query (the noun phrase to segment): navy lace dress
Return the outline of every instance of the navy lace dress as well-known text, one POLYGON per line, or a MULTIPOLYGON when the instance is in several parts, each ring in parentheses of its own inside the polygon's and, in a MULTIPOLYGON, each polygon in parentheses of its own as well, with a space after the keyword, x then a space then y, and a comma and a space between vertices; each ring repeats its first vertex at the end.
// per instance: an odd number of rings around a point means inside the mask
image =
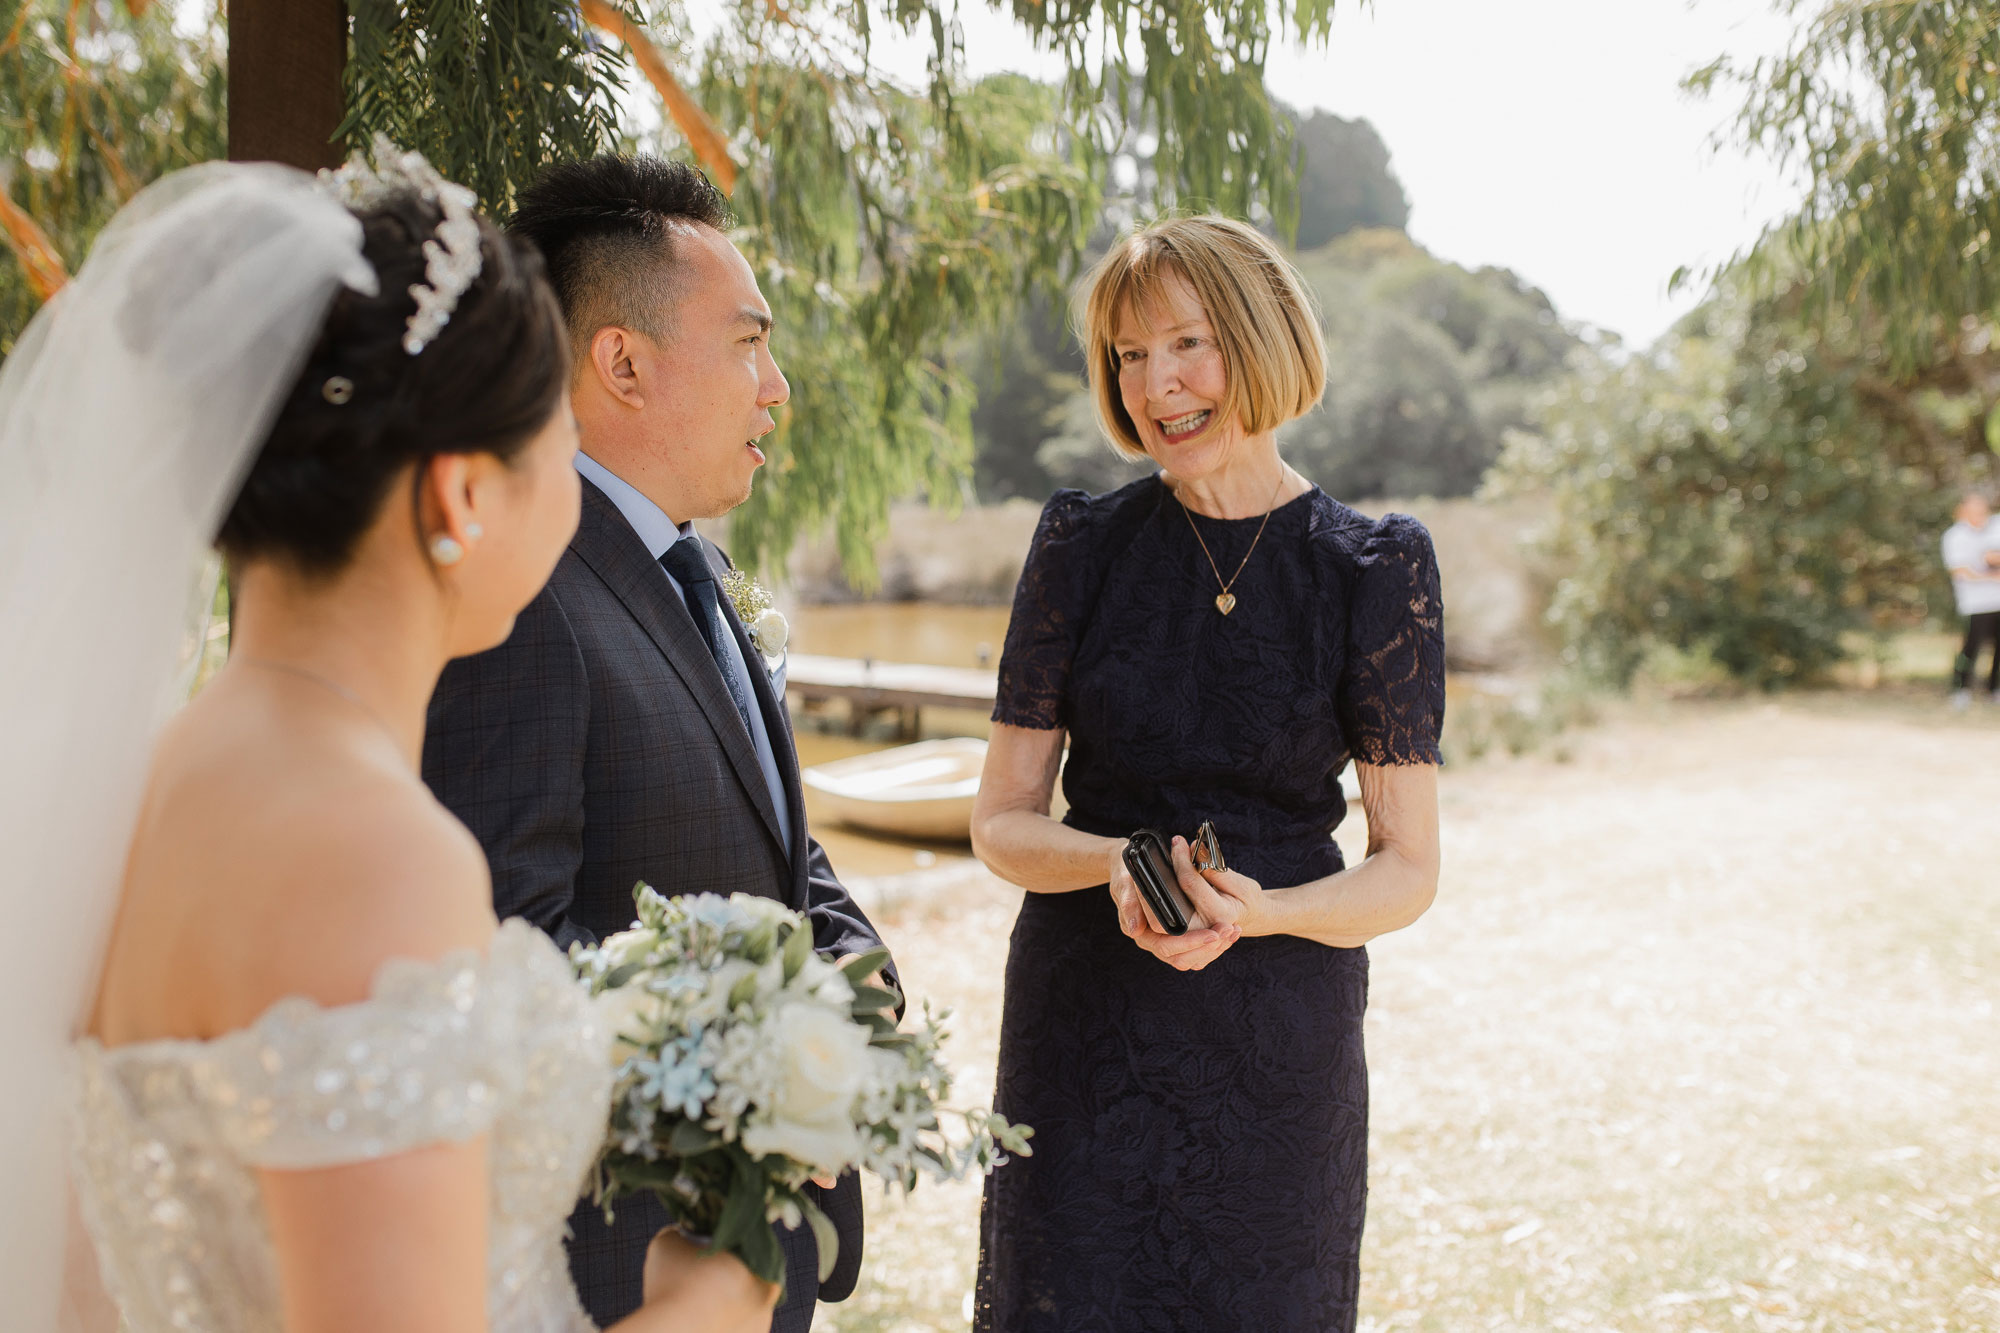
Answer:
MULTIPOLYGON (((1026 894, 1010 944, 996 1107, 1035 1128, 1034 1156, 1008 1163, 986 1185, 975 1328, 985 1333, 1306 1333, 1354 1329, 1366 1189, 1367 1079, 1362 1040, 1368 956, 1291 937, 1243 939, 1203 972, 1180 973, 1123 937, 1107 891, 1026 894)), ((1156 477, 1098 498, 1063 490, 1047 504, 1019 587, 1003 654, 996 722, 1069 732, 1066 823, 1119 838, 1144 825, 1185 835, 1212 818, 1231 866, 1275 889, 1337 872, 1343 859, 1330 835, 1346 811, 1337 778, 1350 757, 1374 764, 1435 763, 1444 704, 1440 590, 1429 534, 1405 515, 1370 521, 1316 489, 1276 509, 1241 578, 1232 615, 1216 611, 1216 580, 1177 501, 1156 477)), ((1230 572, 1249 549, 1259 521, 1194 518, 1218 566, 1230 572)))

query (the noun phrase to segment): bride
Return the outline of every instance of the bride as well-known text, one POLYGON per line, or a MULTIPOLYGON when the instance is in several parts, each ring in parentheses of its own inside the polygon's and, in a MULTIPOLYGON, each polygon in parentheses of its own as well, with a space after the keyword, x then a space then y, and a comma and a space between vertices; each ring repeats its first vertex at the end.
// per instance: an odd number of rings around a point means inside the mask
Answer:
MULTIPOLYGON (((560 1236, 603 1129, 609 1082, 605 1040, 552 943, 519 921, 495 927, 481 847, 429 794, 417 775, 426 703, 446 661, 496 645, 551 571, 579 516, 565 333, 536 254, 471 213, 471 197, 409 154, 380 174, 347 172, 347 201, 286 168, 209 164, 149 188, 106 231, 81 274, 38 317, 0 373, 0 837, 7 853, 0 905, 30 961, 0 981, 0 1056, 14 1086, 0 1111, 0 1288, 27 1331, 90 1324, 106 1291, 132 1332, 588 1330, 570 1283, 560 1236), (174 672, 189 573, 214 537, 235 579, 230 663, 161 732, 154 728, 174 672), (99 1284, 63 1272, 63 1121, 68 1120, 75 1204, 94 1241, 99 1284)), ((619 1330, 764 1329, 775 1293, 732 1257, 709 1257, 663 1232, 648 1257, 647 1301, 619 1330)))

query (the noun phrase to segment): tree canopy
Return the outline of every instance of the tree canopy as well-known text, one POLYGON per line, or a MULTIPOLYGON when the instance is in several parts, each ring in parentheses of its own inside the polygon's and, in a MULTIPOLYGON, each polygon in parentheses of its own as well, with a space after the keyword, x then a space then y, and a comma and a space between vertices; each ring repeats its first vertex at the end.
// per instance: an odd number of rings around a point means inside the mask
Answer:
POLYGON ((124 201, 150 180, 179 167, 221 156, 224 150, 223 46, 219 27, 208 23, 187 34, 176 30, 171 6, 63 0, 15 0, 0 6, 0 230, 14 258, 0 258, 0 356, 7 354, 36 308, 81 261, 96 233, 124 201))
POLYGON ((1783 53, 1747 63, 1722 59, 1689 77, 1691 88, 1740 97, 1734 135, 1798 170, 1805 186, 1797 210, 1715 274, 1707 300, 1654 348, 1627 361, 1590 362, 1539 405, 1533 429, 1515 434, 1493 485, 1554 494, 1548 549, 1561 573, 1552 615, 1575 662, 1619 682, 1658 652, 1687 655, 1766 688, 1814 679, 1873 635, 1918 623, 1951 605, 1935 544, 1960 486, 1993 476, 1990 442, 2000 390, 1994 237, 2000 202, 1993 152, 2000 139, 2000 4, 1978 0, 1784 0, 1800 25, 1783 53))
POLYGON ((1570 369, 1570 359, 1584 345, 1543 294, 1503 268, 1469 270, 1433 256, 1398 231, 1358 230, 1298 260, 1320 303, 1331 369, 1326 397, 1319 408, 1285 430, 1282 436, 1294 465, 1328 490, 1345 498, 1471 495, 1500 454, 1506 432, 1527 425, 1529 401, 1570 369))
POLYGON ((1934 543, 1949 516, 1955 450, 1948 402, 1904 393, 1879 372, 1879 327, 1847 317, 1823 326, 1808 317, 1803 291, 1760 298, 1727 286, 1650 352, 1623 362, 1585 361, 1581 375, 1559 384, 1539 411, 1536 431, 1515 433, 1493 479, 1494 490, 1552 494, 1556 505, 1546 544, 1560 578, 1551 612, 1572 662, 1618 684, 1661 649, 1713 663, 1730 675, 1765 688, 1812 680, 1853 651, 1856 635, 1910 626, 1949 599, 1934 543))
POLYGON ((1402 185, 1391 168, 1389 151, 1373 125, 1366 118, 1345 119, 1317 109, 1296 124, 1296 138, 1301 154, 1300 208, 1294 244, 1301 250, 1313 250, 1348 232, 1368 228, 1404 229, 1411 211, 1402 185))
MULTIPOLYGON (((1325 42, 1336 0, 1078 0, 1058 5, 992 0, 1068 70, 1058 86, 968 75, 955 5, 942 0, 743 0, 720 7, 713 27, 699 33, 673 0, 348 0, 347 116, 338 133, 355 146, 381 131, 478 189, 488 209, 504 216, 516 188, 554 159, 636 144, 691 157, 727 189, 780 322, 774 346, 798 389, 770 444, 774 484, 763 485, 732 527, 738 554, 752 564, 784 553, 796 532, 832 518, 849 568, 864 575, 891 498, 915 488, 950 497, 969 467, 972 391, 953 354, 970 331, 1008 326, 1032 292, 1057 288, 1072 274, 1097 223, 1104 184, 1137 115, 1150 125, 1158 203, 1213 208, 1290 227, 1298 212, 1297 160, 1284 117, 1264 93, 1263 66, 1273 41, 1325 42), (666 129, 643 145, 617 117, 618 98, 643 77, 663 99, 666 129), (904 87, 876 62, 878 43, 890 36, 928 49, 924 78, 904 87)), ((0 120, 17 128, 5 195, 53 236, 63 263, 74 264, 114 204, 159 171, 219 152, 220 29, 211 21, 206 44, 174 37, 165 8, 136 0, 16 0, 11 45, 0 51, 0 120), (153 153, 88 207, 51 210, 45 201, 105 172, 114 100, 128 97, 136 120, 162 99, 132 74, 134 40, 140 68, 182 90, 184 123, 201 129, 153 153), (100 100, 79 102, 59 71, 107 42, 119 54, 104 58, 100 100), (53 163, 27 149, 60 123, 79 145, 53 163), (32 100, 73 102, 68 122, 32 100)), ((29 305, 12 265, 12 331, 29 305)))
POLYGON ((1983 0, 1785 0, 1786 9, 1806 15, 1786 52, 1747 63, 1721 58, 1688 80, 1697 91, 1731 90, 1743 98, 1735 126, 1740 139, 1801 172, 1806 190, 1797 212, 1765 235, 1756 255, 1762 268, 1785 281, 1812 274, 1821 312, 1837 314, 1864 303, 1878 320, 1893 372, 1909 375, 1949 355, 1963 316, 1985 316, 2000 306, 2000 270, 1994 265, 2000 237, 2000 175, 1993 156, 2000 143, 2000 4, 1983 0))

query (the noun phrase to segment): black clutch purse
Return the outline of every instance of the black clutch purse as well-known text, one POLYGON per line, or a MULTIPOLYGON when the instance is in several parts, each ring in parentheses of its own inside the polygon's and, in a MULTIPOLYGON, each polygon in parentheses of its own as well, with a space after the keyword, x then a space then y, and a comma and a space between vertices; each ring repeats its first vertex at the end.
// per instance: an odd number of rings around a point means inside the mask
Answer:
MULTIPOLYGON (((1123 860, 1148 907, 1164 932, 1176 936, 1186 933, 1196 913, 1180 887, 1172 862, 1167 838, 1156 830, 1142 829, 1132 834, 1123 853, 1123 860)), ((1191 858, 1198 869, 1226 869, 1212 823, 1205 821, 1191 843, 1191 858)))

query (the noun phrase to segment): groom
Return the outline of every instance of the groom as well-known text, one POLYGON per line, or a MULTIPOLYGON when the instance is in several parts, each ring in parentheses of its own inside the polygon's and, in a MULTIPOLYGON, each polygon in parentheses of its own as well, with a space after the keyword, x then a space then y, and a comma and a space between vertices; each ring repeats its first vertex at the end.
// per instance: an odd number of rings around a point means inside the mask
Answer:
MULTIPOLYGON (((505 645, 448 667, 431 704, 423 768, 430 787, 480 838, 491 864, 497 913, 527 917, 563 946, 613 933, 633 921, 633 883, 643 879, 667 894, 752 892, 808 913, 818 950, 833 957, 863 953, 880 942, 805 826, 798 762, 781 693, 718 582, 727 562, 689 523, 723 515, 747 499, 763 455, 756 445, 790 391, 767 346, 772 320, 752 270, 723 233, 730 220, 723 198, 697 169, 644 157, 605 156, 555 167, 520 195, 510 228, 540 248, 572 336, 572 402, 582 444, 580 526, 546 589, 523 612, 505 645)), ((614 1227, 586 1200, 571 1218, 570 1261, 589 1314, 603 1327, 638 1308, 647 1242, 667 1219, 651 1196, 621 1202, 614 1227)), ((774 1316, 773 1333, 805 1333, 817 1299, 840 1300, 852 1290, 863 1246, 859 1183, 851 1173, 817 1197, 841 1235, 836 1269, 821 1285, 811 1229, 779 1232, 787 1263, 786 1297, 774 1316)))

